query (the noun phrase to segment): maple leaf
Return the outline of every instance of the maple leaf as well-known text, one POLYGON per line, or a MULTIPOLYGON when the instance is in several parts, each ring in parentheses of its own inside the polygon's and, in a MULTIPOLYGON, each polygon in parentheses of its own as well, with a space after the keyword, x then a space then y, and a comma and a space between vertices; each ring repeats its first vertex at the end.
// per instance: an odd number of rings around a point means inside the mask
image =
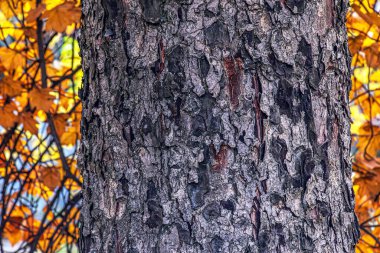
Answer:
POLYGON ((3 108, 0 108, 0 123, 4 128, 8 128, 13 127, 15 123, 17 120, 17 116, 15 113, 16 110, 17 112, 17 108, 13 103, 5 105, 3 108))
POLYGON ((70 115, 68 114, 57 114, 59 115, 55 115, 53 118, 55 129, 58 135, 59 136, 63 136, 61 135, 65 132, 67 120, 69 119, 70 115))
POLYGON ((0 89, 1 95, 10 97, 14 97, 20 95, 22 91, 22 83, 19 81, 14 80, 10 77, 8 76, 6 76, 0 80, 0 89))
POLYGON ((361 48, 366 37, 365 35, 361 34, 360 35, 355 37, 351 37, 348 39, 349 49, 351 54, 356 54, 361 48))
POLYGON ((68 131, 64 132, 61 136, 61 141, 62 145, 74 145, 78 139, 78 134, 74 127, 70 127, 69 126, 68 131))
POLYGON ((56 96, 51 95, 50 93, 52 90, 48 88, 42 89, 36 88, 36 87, 30 91, 29 94, 30 101, 31 107, 36 108, 39 110, 42 110, 48 113, 54 101, 55 97, 56 96))
POLYGON ((0 9, 1 11, 7 19, 12 17, 17 13, 21 11, 20 5, 16 4, 18 5, 12 4, 15 2, 11 1, 1 0, 0 3, 0 9))
POLYGON ((11 217, 7 223, 4 229, 4 237, 9 241, 12 246, 19 242, 22 239, 23 235, 23 231, 20 229, 23 218, 21 217, 11 217))
MULTIPOLYGON (((10 216, 9 220, 6 224, 4 231, 4 237, 8 239, 11 244, 11 245, 15 245, 17 243, 22 239, 24 232, 21 228, 22 223, 24 219, 25 219, 31 215, 31 212, 29 208, 23 205, 19 206, 15 206, 13 210, 8 210, 10 216)), ((10 208, 10 206, 7 207, 10 208)))
POLYGON ((10 21, 5 20, 0 23, 0 39, 5 39, 9 36, 13 36, 15 31, 14 26, 10 21))
POLYGON ((38 4, 37 8, 33 9, 31 9, 28 13, 28 17, 27 15, 26 22, 28 22, 29 23, 34 21, 41 15, 44 10, 45 12, 46 6, 45 4, 38 4))
POLYGON ((1 47, 0 50, 0 57, 2 65, 8 70, 13 70, 21 66, 25 63, 25 59, 21 53, 14 49, 10 49, 3 47, 1 47))
POLYGON ((35 135, 39 134, 38 133, 37 123, 34 119, 33 116, 33 114, 29 112, 28 113, 24 112, 25 113, 20 114, 18 118, 19 122, 23 124, 25 130, 26 130, 35 135))
POLYGON ((380 66, 380 57, 379 53, 380 45, 379 43, 375 43, 368 47, 367 47, 363 50, 366 56, 368 66, 370 67, 377 68, 380 66))
POLYGON ((61 174, 59 168, 51 167, 45 167, 41 166, 38 170, 39 176, 39 180, 46 186, 51 190, 53 190, 60 185, 61 179, 61 174))
POLYGON ((377 13, 373 12, 369 13, 364 12, 361 7, 357 4, 353 4, 351 7, 364 21, 371 25, 373 25, 380 26, 380 18, 377 13))
POLYGON ((47 18, 46 26, 46 30, 53 30, 61 33, 65 31, 67 26, 72 24, 73 23, 79 22, 81 16, 81 12, 79 8, 75 6, 75 3, 71 2, 66 2, 62 4, 57 6, 50 10, 44 12, 44 13, 41 18, 47 18))

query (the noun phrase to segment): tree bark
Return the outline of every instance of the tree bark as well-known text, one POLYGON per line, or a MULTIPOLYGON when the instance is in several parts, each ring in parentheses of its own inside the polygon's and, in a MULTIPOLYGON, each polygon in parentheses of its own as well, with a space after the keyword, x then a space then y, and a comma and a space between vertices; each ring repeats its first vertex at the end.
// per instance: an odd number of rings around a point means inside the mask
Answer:
POLYGON ((84 181, 81 236, 80 243, 81 252, 126 252, 130 253, 157 252, 353 252, 359 233, 353 206, 350 153, 350 120, 348 104, 350 85, 350 63, 345 26, 346 0, 121 0, 83 0, 83 19, 81 41, 84 74, 82 95, 83 103, 81 162, 84 181))

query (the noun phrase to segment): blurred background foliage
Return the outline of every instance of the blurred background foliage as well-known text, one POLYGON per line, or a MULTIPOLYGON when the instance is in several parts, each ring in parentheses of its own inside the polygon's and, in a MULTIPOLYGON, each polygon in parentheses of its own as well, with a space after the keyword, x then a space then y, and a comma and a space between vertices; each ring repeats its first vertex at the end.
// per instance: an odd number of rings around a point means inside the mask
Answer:
MULTIPOLYGON (((80 190, 82 182, 77 165, 77 152, 80 135, 80 122, 81 104, 79 96, 82 75, 77 37, 79 32, 80 10, 80 2, 65 0, 0 0, 0 239, 0 252, 77 252, 78 225, 81 195, 80 190)), ((350 0, 351 7, 347 15, 347 28, 352 59, 352 86, 350 101, 352 120, 352 153, 354 190, 356 194, 356 209, 361 231, 361 237, 356 249, 357 252, 380 252, 380 4, 380 0, 350 0)))
POLYGON ((80 2, 65 0, 0 0, 0 153, 0 252, 76 252, 75 245, 79 234, 78 224, 81 195, 80 190, 82 182, 77 165, 76 155, 78 147, 81 105, 78 94, 82 76, 77 38, 81 12, 80 2))
POLYGON ((356 248, 356 252, 380 252, 380 140, 380 14, 380 0, 350 0, 351 7, 347 15, 347 27, 349 42, 349 47, 352 57, 352 89, 350 95, 350 101, 352 121, 351 133, 352 135, 352 147, 353 177, 356 205, 355 210, 359 220, 361 235, 360 240, 356 248))

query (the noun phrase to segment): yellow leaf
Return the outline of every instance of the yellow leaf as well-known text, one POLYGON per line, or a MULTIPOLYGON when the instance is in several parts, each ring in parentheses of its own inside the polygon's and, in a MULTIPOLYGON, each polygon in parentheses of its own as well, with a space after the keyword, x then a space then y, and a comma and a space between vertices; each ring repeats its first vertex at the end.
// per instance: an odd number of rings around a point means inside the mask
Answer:
POLYGON ((359 131, 361 127, 366 121, 365 117, 359 106, 352 106, 350 107, 351 113, 351 117, 353 121, 353 122, 351 125, 351 133, 354 134, 359 134, 359 131))
POLYGON ((0 24, 0 39, 4 40, 5 39, 9 36, 13 36, 15 30, 14 26, 11 22, 7 21, 1 21, 0 24))
POLYGON ((72 33, 74 32, 76 28, 76 24, 74 23, 70 25, 66 28, 65 33, 68 35, 74 34, 72 33))
POLYGON ((46 5, 46 9, 49 10, 50 10, 61 4, 62 4, 66 1, 64 0, 43 0, 43 1, 46 5))
POLYGON ((71 23, 79 22, 81 14, 80 8, 76 7, 74 3, 72 2, 66 2, 62 4, 57 6, 51 10, 46 11, 42 16, 42 18, 47 18, 46 26, 46 30, 53 30, 61 33, 65 31, 67 26, 73 24, 71 23))
POLYGON ((22 96, 18 96, 16 99, 17 104, 20 109, 25 108, 27 106, 28 102, 28 93, 24 92, 20 95, 22 96))

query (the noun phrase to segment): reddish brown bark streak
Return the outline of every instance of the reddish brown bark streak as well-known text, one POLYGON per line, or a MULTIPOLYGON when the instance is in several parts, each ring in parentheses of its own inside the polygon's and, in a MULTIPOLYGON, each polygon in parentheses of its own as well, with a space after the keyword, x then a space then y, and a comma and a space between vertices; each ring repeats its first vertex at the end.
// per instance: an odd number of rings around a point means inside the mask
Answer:
POLYGON ((232 109, 236 109, 239 104, 239 97, 241 92, 240 89, 241 76, 242 68, 242 62, 240 58, 235 59, 231 56, 224 58, 223 63, 224 61, 224 65, 228 78, 228 89, 230 97, 230 102, 232 109))
POLYGON ((211 146, 211 148, 214 154, 215 154, 214 156, 215 162, 213 166, 212 165, 212 170, 216 172, 220 172, 226 168, 227 166, 227 160, 228 148, 227 146, 223 144, 220 148, 219 152, 217 154, 214 146, 211 146))

